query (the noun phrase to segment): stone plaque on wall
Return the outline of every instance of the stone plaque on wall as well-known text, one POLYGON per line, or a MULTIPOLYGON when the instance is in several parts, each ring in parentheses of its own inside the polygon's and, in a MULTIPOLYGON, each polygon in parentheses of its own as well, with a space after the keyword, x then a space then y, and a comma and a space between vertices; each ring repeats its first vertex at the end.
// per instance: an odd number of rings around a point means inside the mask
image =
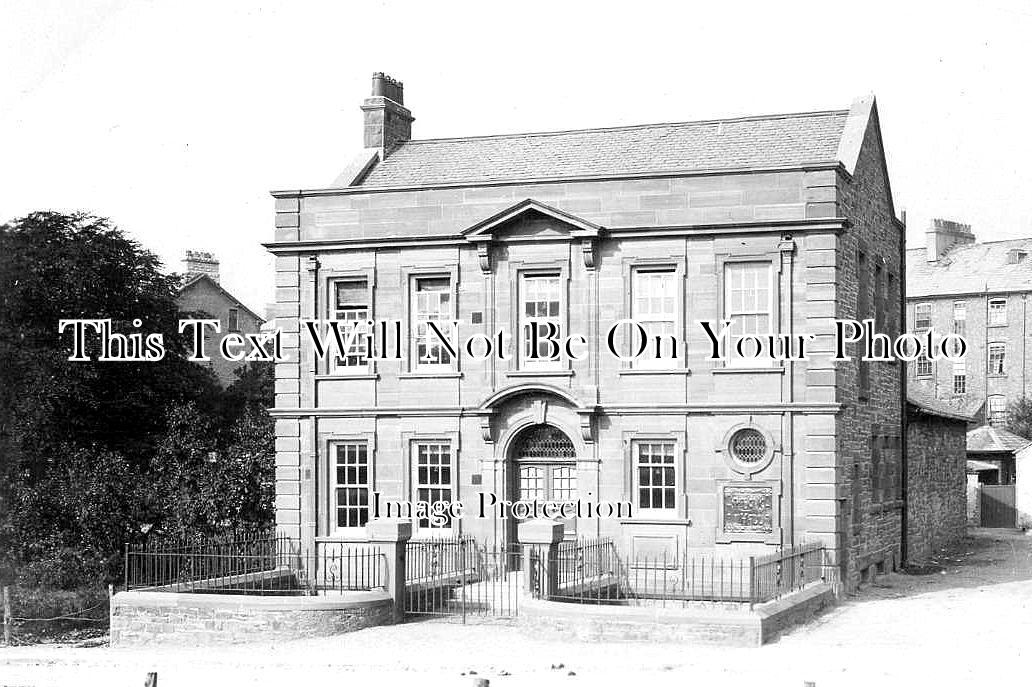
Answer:
POLYGON ((774 527, 774 489, 768 485, 724 485, 722 495, 723 517, 723 533, 728 534, 772 534, 774 527))

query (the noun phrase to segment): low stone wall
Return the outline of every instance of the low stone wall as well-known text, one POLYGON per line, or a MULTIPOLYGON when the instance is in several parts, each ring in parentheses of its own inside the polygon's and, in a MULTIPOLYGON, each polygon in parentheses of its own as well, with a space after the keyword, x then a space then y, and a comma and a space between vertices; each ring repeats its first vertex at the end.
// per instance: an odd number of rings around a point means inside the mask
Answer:
POLYGON ((111 645, 118 646, 155 644, 178 645, 201 645, 226 644, 333 635, 394 622, 394 603, 387 592, 349 592, 341 596, 249 596, 233 594, 203 594, 137 591, 115 593, 111 606, 111 645))
POLYGON ((769 642, 790 628, 807 622, 817 614, 834 603, 835 599, 834 588, 828 584, 818 584, 781 599, 758 606, 754 611, 760 616, 761 632, 761 644, 769 642))
POLYGON ((787 628, 805 621, 835 600, 831 585, 818 584, 779 600, 756 606, 751 610, 744 606, 737 610, 728 609, 668 608, 563 603, 527 599, 520 602, 520 626, 532 636, 566 640, 613 642, 626 641, 692 643, 727 646, 754 647, 770 641, 787 628))

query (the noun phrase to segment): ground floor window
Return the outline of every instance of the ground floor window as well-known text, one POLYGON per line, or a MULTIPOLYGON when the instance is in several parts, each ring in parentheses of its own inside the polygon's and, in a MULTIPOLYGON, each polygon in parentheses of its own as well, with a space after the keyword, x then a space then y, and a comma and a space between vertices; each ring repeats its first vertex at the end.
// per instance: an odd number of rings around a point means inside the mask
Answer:
MULTIPOLYGON (((452 482, 453 460, 450 442, 420 442, 415 445, 416 463, 416 500, 432 504, 436 502, 449 502, 453 501, 452 482)), ((452 526, 451 517, 445 514, 441 521, 434 523, 428 518, 420 518, 416 524, 420 528, 450 529, 452 526)))
POLYGON ((368 520, 369 496, 369 460, 367 444, 363 442, 346 442, 335 445, 334 496, 337 529, 364 527, 368 520))
POLYGON ((653 514, 672 515, 676 512, 676 471, 674 455, 674 442, 649 442, 637 442, 635 454, 638 506, 640 510, 653 514))

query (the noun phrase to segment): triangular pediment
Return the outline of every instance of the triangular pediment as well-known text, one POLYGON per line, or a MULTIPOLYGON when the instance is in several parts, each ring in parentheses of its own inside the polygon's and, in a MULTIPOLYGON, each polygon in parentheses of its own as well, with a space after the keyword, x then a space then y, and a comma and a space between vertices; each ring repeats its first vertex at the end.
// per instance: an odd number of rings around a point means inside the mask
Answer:
POLYGON ((601 227, 578 217, 532 199, 526 199, 469 227, 460 233, 468 240, 478 242, 497 240, 507 238, 515 240, 526 239, 557 238, 595 239, 599 234, 601 227))

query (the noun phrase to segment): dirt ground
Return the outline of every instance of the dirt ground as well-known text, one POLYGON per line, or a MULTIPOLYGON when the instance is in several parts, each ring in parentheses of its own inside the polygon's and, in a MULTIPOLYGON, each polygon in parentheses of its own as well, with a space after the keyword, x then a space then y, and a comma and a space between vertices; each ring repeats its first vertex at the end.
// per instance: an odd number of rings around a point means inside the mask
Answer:
POLYGON ((523 634, 517 627, 495 624, 466 625, 438 620, 369 629, 340 637, 214 649, 124 649, 40 645, 0 649, 0 687, 32 687, 82 685, 141 687, 148 671, 158 671, 160 687, 255 686, 295 684, 299 679, 335 683, 390 685, 474 685, 476 678, 488 678, 492 687, 604 684, 693 685, 792 685, 897 685, 1028 684, 1032 675, 1032 537, 1007 531, 974 530, 961 546, 918 571, 884 576, 810 623, 759 649, 732 649, 666 644, 549 643, 523 634))

